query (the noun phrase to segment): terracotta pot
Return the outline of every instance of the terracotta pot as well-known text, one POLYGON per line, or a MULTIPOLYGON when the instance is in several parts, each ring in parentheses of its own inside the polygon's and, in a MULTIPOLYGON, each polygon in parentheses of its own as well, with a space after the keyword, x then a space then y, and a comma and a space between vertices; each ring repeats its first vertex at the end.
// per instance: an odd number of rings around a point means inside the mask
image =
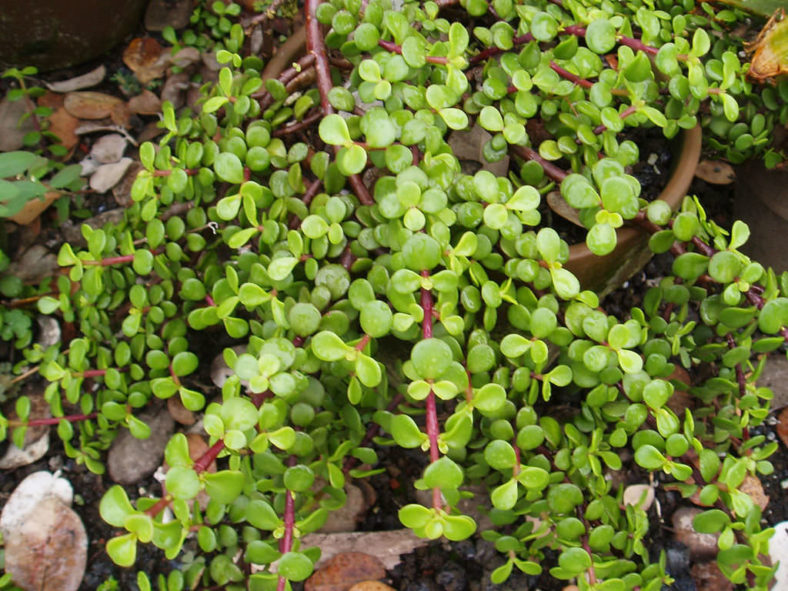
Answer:
MULTIPOLYGON (((652 254, 648 247, 648 234, 638 228, 625 226, 617 231, 617 245, 613 252, 601 257, 592 253, 584 243, 572 245, 570 249, 570 258, 565 267, 577 276, 583 288, 595 291, 603 295, 619 287, 650 260, 652 254)), ((668 182, 658 198, 666 201, 675 211, 687 193, 700 157, 702 132, 699 126, 681 133, 677 141, 677 146, 673 154, 674 167, 668 182)))
POLYGON ((0 0, 0 66, 4 68, 12 66, 21 67, 32 65, 44 70, 67 67, 88 61, 102 54, 134 31, 141 21, 141 17, 148 0, 0 0))
POLYGON ((773 268, 777 272, 788 270, 788 259, 785 254, 788 249, 788 170, 767 170, 761 161, 757 159, 737 168, 735 190, 734 213, 735 217, 747 223, 751 231, 751 236, 742 250, 754 259, 773 268))

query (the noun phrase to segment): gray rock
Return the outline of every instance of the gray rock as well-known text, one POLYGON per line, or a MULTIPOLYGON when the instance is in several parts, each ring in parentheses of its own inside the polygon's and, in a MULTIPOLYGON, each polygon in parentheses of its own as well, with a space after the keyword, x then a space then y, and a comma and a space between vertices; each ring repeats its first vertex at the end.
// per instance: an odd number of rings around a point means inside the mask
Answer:
POLYGON ((153 473, 161 463, 165 447, 174 428, 174 421, 165 408, 160 408, 153 412, 141 414, 138 418, 147 424, 151 430, 151 435, 147 440, 135 439, 128 430, 122 430, 113 443, 108 454, 108 470, 111 478, 116 482, 122 484, 133 484, 153 473))
POLYGON ((672 518, 676 539, 687 546, 689 550, 691 558, 696 559, 707 559, 716 555, 718 551, 717 540, 719 535, 697 533, 694 529, 693 524, 693 520, 695 516, 703 512, 700 508, 682 507, 675 511, 672 518))
POLYGON ((775 354, 769 356, 763 372, 758 382, 758 386, 765 386, 771 388, 775 394, 771 404, 771 409, 776 410, 788 406, 788 360, 785 355, 775 354))
POLYGON ((117 224, 122 221, 126 209, 120 208, 104 211, 98 215, 76 224, 69 220, 61 226, 61 231, 65 240, 75 247, 86 247, 86 242, 81 232, 81 228, 82 224, 86 224, 94 229, 102 228, 106 224, 117 224))

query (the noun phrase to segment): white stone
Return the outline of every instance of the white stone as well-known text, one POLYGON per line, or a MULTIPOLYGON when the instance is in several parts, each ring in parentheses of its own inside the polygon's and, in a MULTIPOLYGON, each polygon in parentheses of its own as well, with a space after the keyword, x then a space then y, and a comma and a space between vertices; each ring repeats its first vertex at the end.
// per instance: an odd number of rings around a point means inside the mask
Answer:
POLYGON ((788 521, 784 521, 774 526, 775 532, 769 543, 769 553, 772 564, 779 564, 775 577, 775 582, 771 589, 778 590, 788 589, 788 521))

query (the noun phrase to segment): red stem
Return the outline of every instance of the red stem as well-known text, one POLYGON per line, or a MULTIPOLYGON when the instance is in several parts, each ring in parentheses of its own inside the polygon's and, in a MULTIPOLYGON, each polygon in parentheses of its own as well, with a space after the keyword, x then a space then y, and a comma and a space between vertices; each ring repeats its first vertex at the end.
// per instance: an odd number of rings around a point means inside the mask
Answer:
MULTIPOLYGON (((332 87, 329 63, 327 57, 325 43, 320 30, 320 24, 316 17, 316 10, 321 0, 305 0, 306 40, 307 52, 315 57, 315 63, 316 81, 320 95, 323 114, 328 115, 335 112, 329 100, 329 93, 332 87)), ((360 202, 364 205, 373 205, 374 201, 372 197, 360 176, 356 174, 348 177, 349 182, 360 202)), ((335 146, 335 153, 340 150, 340 146, 335 146)))
MULTIPOLYGON (((284 534, 279 543, 279 549, 280 553, 284 554, 292 550, 293 538, 293 533, 295 522, 294 498, 291 490, 285 490, 284 534)), ((277 591, 285 591, 286 585, 286 579, 280 575, 277 582, 277 591)), ((295 456, 290 456, 288 460, 288 465, 293 466, 296 462, 295 456)))
MULTIPOLYGON (((504 51, 496 46, 491 46, 469 59, 471 65, 500 54, 504 51)), ((513 38, 513 45, 517 46, 531 41, 535 38, 529 33, 519 36, 513 38)))
POLYGON ((206 470, 224 448, 224 443, 221 439, 216 442, 194 463, 193 468, 198 474, 206 470))
POLYGON ((561 182, 568 174, 567 172, 543 158, 533 149, 527 146, 514 145, 512 148, 517 155, 526 160, 532 160, 538 162, 542 167, 548 176, 557 182, 561 182))
MULTIPOLYGON (((430 445, 430 457, 431 463, 439 460, 440 454, 438 444, 439 429, 435 396, 434 392, 431 389, 425 401, 426 417, 426 427, 430 445)), ((422 328, 422 335, 423 339, 427 339, 432 338, 433 332, 432 317, 433 319, 433 300, 430 290, 422 288, 421 293, 421 305, 423 309, 424 317, 422 328)), ((433 488, 433 505, 436 509, 441 508, 442 504, 440 488, 433 488)), ((421 272, 423 277, 429 277, 429 272, 425 270, 421 272)))
MULTIPOLYGON (((385 49, 390 52, 396 53, 401 55, 403 50, 401 46, 391 41, 379 40, 378 42, 379 46, 385 49)), ((425 61, 435 64, 442 64, 444 65, 448 63, 448 58, 443 56, 426 56, 425 61)))
MULTIPOLYGON (((621 112, 620 117, 621 119, 625 119, 636 111, 636 107, 631 105, 621 112)), ((598 135, 598 134, 602 133, 608 129, 604 124, 601 124, 594 129, 594 133, 598 135)))
POLYGON ((322 118, 322 112, 318 110, 301 121, 291 125, 277 129, 271 134, 275 137, 281 137, 308 128, 314 123, 322 118))
POLYGON ((81 377, 85 378, 100 377, 105 375, 107 370, 105 369, 92 369, 90 370, 86 370, 80 373, 81 377))
POLYGON ((566 70, 553 61, 551 61, 550 65, 552 69, 562 77, 584 88, 590 88, 594 85, 591 81, 583 79, 576 75, 566 70))
POLYGON ((58 425, 61 420, 65 420, 71 422, 75 422, 95 419, 98 413, 94 412, 86 415, 85 414, 69 415, 58 417, 45 418, 28 420, 29 421, 23 423, 15 421, 9 421, 9 426, 24 426, 28 427, 35 426, 58 425))

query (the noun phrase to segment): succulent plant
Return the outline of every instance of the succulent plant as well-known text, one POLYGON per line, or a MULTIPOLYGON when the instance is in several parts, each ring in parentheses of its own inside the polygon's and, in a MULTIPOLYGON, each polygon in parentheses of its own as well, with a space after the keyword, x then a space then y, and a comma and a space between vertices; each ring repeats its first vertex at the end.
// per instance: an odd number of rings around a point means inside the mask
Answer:
MULTIPOLYGON (((166 448, 167 473, 163 497, 131 500, 120 486, 110 488, 99 506, 103 519, 124 532, 106 545, 118 565, 133 566, 138 543, 152 543, 173 559, 193 532, 202 554, 165 588, 279 589, 308 577, 320 552, 299 542, 344 501, 346 480, 371 474, 379 462, 375 444, 422 450, 429 462, 414 487, 432 491, 432 504, 402 507, 399 520, 422 537, 458 540, 480 533, 508 559, 491 577, 503 582, 514 569, 574 581, 583 590, 655 590, 672 581, 663 557, 649 552, 650 518, 638 504, 627 504, 606 475, 624 468, 621 450, 630 449, 636 466, 686 497, 697 494, 706 509, 694 522, 698 532, 720 533, 718 565, 733 582, 765 590, 775 569, 764 561, 771 530, 761 528, 761 510, 740 487, 747 477, 770 473, 776 444, 750 432, 766 418, 772 393, 756 383, 768 353, 782 348, 788 333, 788 275, 778 276, 739 251, 750 231, 739 221, 728 232, 708 219, 699 200, 687 196, 677 213, 660 200, 647 203, 628 167, 641 159, 636 143, 619 135, 630 128, 659 128, 667 138, 708 118, 733 125, 768 90, 751 87, 730 36, 712 44, 710 17, 689 13, 688 2, 512 2, 408 3, 395 12, 384 0, 306 1, 308 55, 276 79, 262 80, 259 63, 225 48, 218 84, 206 86, 201 114, 163 107, 164 138, 139 147, 142 166, 124 222, 96 230, 83 225, 84 250, 64 244, 57 259, 66 271, 57 281, 58 293, 39 299, 39 310, 73 324, 80 336, 67 345, 26 352, 49 383, 46 394, 67 453, 99 473, 102 453, 121 427, 144 439, 147 427, 137 416, 155 400, 178 396, 186 408, 203 414, 210 447, 198 458, 190 457, 185 435, 174 434, 166 448), (542 197, 557 186, 588 228, 588 246, 601 255, 615 247, 617 228, 630 221, 650 233, 653 251, 674 253, 673 273, 648 290, 641 305, 618 319, 565 268, 569 247, 558 231, 542 223, 542 197), (466 175, 446 140, 448 133, 478 124, 493 135, 483 151, 490 162, 511 153, 524 161, 505 178, 484 169, 466 175), (474 519, 457 509, 469 483, 484 483, 490 493, 492 530, 478 532, 474 519), (234 372, 217 393, 204 387, 200 340, 208 342, 234 372), (315 70, 316 88, 296 89, 291 83, 308 67, 315 70), (526 125, 537 117, 550 137, 535 144, 526 125), (672 402, 677 389, 691 394, 693 406, 681 409, 672 402), (679 366, 690 370, 691 384, 676 376, 679 366), (570 413, 557 413, 556 399, 570 404, 570 413), (341 52, 332 73, 328 51, 341 52), (194 500, 202 490, 210 499, 204 507, 194 500), (554 565, 544 560, 547 550, 558 553, 554 565)), ((765 148, 758 138, 786 113, 771 113, 744 152, 765 148)), ((17 423, 0 420, 0 427, 24 434, 26 414, 17 423)), ((141 573, 140 589, 152 588, 141 573)))

